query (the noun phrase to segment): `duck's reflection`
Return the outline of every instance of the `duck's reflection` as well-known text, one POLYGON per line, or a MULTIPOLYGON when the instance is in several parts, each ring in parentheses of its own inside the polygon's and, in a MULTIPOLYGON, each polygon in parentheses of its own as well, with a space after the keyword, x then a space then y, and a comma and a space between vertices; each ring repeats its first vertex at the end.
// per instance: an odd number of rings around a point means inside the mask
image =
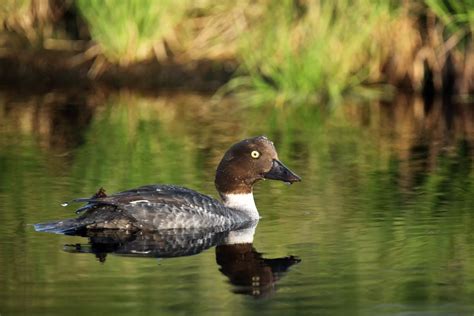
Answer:
POLYGON ((270 259, 266 258, 253 247, 253 237, 256 225, 229 231, 212 229, 178 229, 153 232, 144 232, 128 233, 124 231, 101 231, 84 233, 83 236, 88 237, 90 241, 86 244, 69 244, 64 247, 65 251, 75 253, 90 253, 95 255, 100 262, 105 262, 108 253, 112 254, 137 257, 169 258, 194 255, 215 246, 216 260, 221 272, 226 276, 234 286, 234 292, 259 297, 267 296, 275 291, 275 285, 282 275, 293 265, 301 261, 298 257, 292 256, 270 259))
POLYGON ((89 244, 83 244, 65 245, 65 251, 76 253, 94 253, 101 262, 105 262, 106 257, 109 253, 118 255, 142 257, 169 258, 194 255, 223 242, 228 235, 228 232, 208 229, 172 229, 154 232, 131 232, 120 230, 86 231, 80 235, 89 238, 89 244))
POLYGON ((298 257, 292 256, 270 259, 264 258, 262 253, 257 251, 250 242, 245 244, 235 244, 221 245, 216 247, 216 260, 220 267, 220 271, 229 278, 230 282, 235 286, 234 291, 235 293, 252 295, 256 297, 264 297, 274 292, 276 283, 285 272, 293 265, 301 261, 298 257))

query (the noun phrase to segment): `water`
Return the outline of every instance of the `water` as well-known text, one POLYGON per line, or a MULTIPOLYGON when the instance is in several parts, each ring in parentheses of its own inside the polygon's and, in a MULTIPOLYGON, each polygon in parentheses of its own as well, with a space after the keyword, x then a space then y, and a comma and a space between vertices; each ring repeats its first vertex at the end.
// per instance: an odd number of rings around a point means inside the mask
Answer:
POLYGON ((53 93, 39 96, 28 96, 2 92, 0 101, 0 314, 57 315, 111 314, 118 315, 154 314, 193 315, 197 314, 278 315, 298 314, 385 315, 413 314, 436 315, 473 315, 474 307, 474 114, 472 104, 446 105, 439 101, 430 104, 401 96, 393 103, 342 104, 329 111, 302 109, 249 108, 235 100, 214 101, 207 96, 181 95, 138 96, 131 93, 81 95, 53 93), (275 142, 281 160, 304 179, 290 187, 276 181, 260 182, 255 189, 256 203, 263 218, 256 229, 253 244, 239 248, 211 247, 195 255, 165 259, 143 258, 128 255, 83 253, 92 247, 87 238, 36 233, 30 224, 74 216, 74 205, 60 206, 76 197, 89 196, 103 186, 109 193, 149 183, 180 184, 214 196, 213 179, 215 168, 227 146, 240 139, 264 133, 275 142))

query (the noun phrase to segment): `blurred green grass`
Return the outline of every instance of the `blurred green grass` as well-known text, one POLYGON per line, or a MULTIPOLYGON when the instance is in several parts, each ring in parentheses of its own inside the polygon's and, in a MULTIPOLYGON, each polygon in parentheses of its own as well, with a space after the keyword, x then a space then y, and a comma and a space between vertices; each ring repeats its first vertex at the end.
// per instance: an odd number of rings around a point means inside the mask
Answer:
POLYGON ((379 66, 383 57, 381 49, 377 49, 374 39, 376 32, 382 32, 381 27, 395 18, 396 12, 387 1, 360 0, 356 1, 336 1, 307 2, 304 7, 297 7, 293 1, 271 2, 262 18, 250 27, 255 31, 243 34, 243 42, 240 54, 245 73, 229 84, 239 90, 243 87, 251 91, 251 99, 257 104, 270 102, 299 104, 304 103, 315 103, 329 99, 337 103, 337 99, 348 93, 361 88, 364 84, 381 76, 379 66))
POLYGON ((81 13, 85 18, 89 26, 93 38, 100 46, 104 55, 111 61, 126 65, 132 62, 150 57, 158 45, 162 45, 163 38, 172 31, 176 23, 183 17, 186 1, 177 1, 165 0, 161 1, 145 0, 136 1, 96 0, 79 0, 77 5, 81 13))

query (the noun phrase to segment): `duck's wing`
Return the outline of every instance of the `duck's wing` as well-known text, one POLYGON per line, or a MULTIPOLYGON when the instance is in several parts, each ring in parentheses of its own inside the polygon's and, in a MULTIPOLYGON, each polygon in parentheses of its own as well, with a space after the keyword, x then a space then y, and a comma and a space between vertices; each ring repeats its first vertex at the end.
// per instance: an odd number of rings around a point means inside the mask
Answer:
POLYGON ((74 200, 74 202, 84 202, 88 204, 80 209, 85 210, 93 206, 102 205, 110 205, 118 207, 123 207, 128 205, 133 206, 147 204, 165 204, 173 206, 188 205, 198 208, 212 208, 218 210, 225 208, 221 202, 213 198, 184 187, 169 185, 148 185, 137 188, 120 192, 107 196, 102 188, 93 196, 89 198, 79 198, 74 200))
POLYGON ((88 199, 80 199, 79 202, 87 202, 87 204, 79 210, 85 210, 94 209, 95 211, 102 206, 113 206, 125 212, 129 216, 135 219, 139 229, 148 229, 152 230, 156 229, 196 227, 225 226, 229 226, 235 223, 247 220, 246 215, 238 211, 227 208, 220 202, 210 197, 199 193, 193 190, 182 187, 169 185, 146 185, 138 188, 117 193, 109 196, 95 197, 88 199))

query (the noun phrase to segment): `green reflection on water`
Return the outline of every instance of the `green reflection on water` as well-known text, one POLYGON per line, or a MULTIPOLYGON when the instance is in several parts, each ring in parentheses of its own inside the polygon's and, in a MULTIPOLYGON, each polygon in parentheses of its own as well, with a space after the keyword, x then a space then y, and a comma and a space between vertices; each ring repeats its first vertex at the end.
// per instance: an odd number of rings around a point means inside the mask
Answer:
POLYGON ((440 102, 426 108, 419 100, 400 99, 394 104, 348 104, 328 112, 309 109, 248 108, 231 99, 215 105, 206 96, 174 95, 145 98, 125 92, 107 97, 80 98, 65 96, 33 97, 3 96, 0 100, 0 222, 0 313, 51 314, 156 314, 175 314, 218 313, 241 314, 305 312, 377 314, 407 312, 473 312, 474 277, 473 209, 474 201, 473 149, 474 129, 470 105, 453 105, 448 119, 440 102), (227 147, 238 139, 263 133, 275 141, 281 160, 303 177, 303 182, 288 187, 277 182, 265 181, 256 187, 256 201, 263 218, 257 230, 254 247, 270 257, 297 255, 303 260, 278 282, 272 296, 260 301, 233 293, 233 287, 218 270, 213 249, 196 256, 164 260, 140 259, 109 256, 105 264, 100 264, 93 256, 68 254, 61 250, 64 244, 84 242, 82 238, 34 233, 30 223, 72 216, 73 209, 59 207, 61 202, 80 196, 89 196, 101 186, 112 192, 148 183, 171 183, 184 185, 215 196, 213 181, 215 167, 227 147))

